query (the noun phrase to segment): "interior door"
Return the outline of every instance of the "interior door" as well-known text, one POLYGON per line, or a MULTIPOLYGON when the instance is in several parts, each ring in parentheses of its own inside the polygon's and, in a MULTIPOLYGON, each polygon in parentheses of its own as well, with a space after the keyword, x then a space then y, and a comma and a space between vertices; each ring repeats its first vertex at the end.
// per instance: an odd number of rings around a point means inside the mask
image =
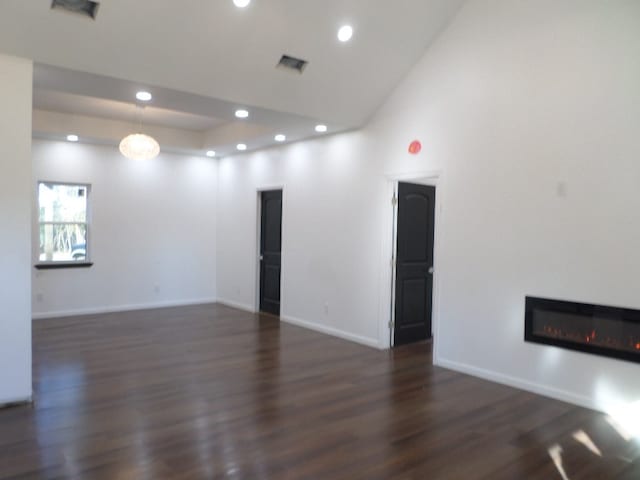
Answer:
POLYGON ((281 271, 281 246, 282 216, 282 190, 261 192, 261 226, 260 249, 260 311, 276 315, 280 315, 281 271))
POLYGON ((399 182, 398 191, 397 241, 396 264, 396 279, 394 345, 401 345, 432 338, 432 318, 433 264, 435 205, 435 187, 399 182))

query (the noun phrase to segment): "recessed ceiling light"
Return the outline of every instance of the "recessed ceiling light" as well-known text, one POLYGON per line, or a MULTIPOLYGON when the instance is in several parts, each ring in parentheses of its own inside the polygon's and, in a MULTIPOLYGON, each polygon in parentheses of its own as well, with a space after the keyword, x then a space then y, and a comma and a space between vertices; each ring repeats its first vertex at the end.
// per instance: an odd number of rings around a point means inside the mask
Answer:
POLYGON ((249 113, 247 110, 243 109, 240 109, 236 111, 235 114, 236 117, 241 119, 245 119, 249 117, 249 113))
POLYGON ((79 137, 77 135, 71 134, 66 137, 68 142, 77 142, 79 141, 79 137))
POLYGON ((344 25, 339 29, 338 33, 338 37, 339 41, 343 42, 347 42, 352 39, 353 33, 353 27, 349 25, 344 25))
POLYGON ((236 148, 237 148, 238 151, 243 151, 247 150, 247 145, 245 144, 239 143, 241 144, 238 144, 236 148))
POLYGON ((247 7, 250 3, 251 0, 233 0, 234 5, 239 8, 243 8, 247 7))
POLYGON ((212 150, 210 150, 206 152, 206 156, 210 158, 212 158, 216 156, 216 152, 212 150))
POLYGON ((286 136, 283 134, 279 134, 274 137, 274 138, 276 142, 282 142, 286 141, 286 136))
POLYGON ((137 100, 145 102, 151 101, 153 97, 152 98, 152 94, 146 91, 138 91, 136 95, 137 100))
POLYGON ((320 124, 315 127, 315 131, 319 133, 323 133, 327 132, 328 128, 326 125, 320 124))

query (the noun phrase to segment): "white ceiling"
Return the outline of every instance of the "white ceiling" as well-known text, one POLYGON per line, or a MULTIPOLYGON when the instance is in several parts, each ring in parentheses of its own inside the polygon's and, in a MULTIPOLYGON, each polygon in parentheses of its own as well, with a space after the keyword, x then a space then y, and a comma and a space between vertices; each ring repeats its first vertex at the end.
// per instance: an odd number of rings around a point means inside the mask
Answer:
MULTIPOLYGON (((154 135, 162 135, 161 144, 163 150, 186 154, 200 154, 213 149, 221 156, 236 153, 236 143, 246 143, 250 151, 273 145, 275 134, 285 134, 289 143, 315 136, 316 120, 298 115, 260 108, 146 84, 40 64, 36 64, 34 70, 34 136, 49 139, 64 139, 68 133, 79 134, 81 141, 103 144, 118 144, 124 131, 135 127, 154 131, 154 135), (154 97, 141 111, 135 107, 135 93, 141 89, 148 90, 154 97), (235 111, 239 108, 249 108, 250 118, 243 120, 235 119, 235 111), (174 129, 173 134, 164 130, 150 129, 154 125, 174 129), (113 120, 117 122, 106 122, 100 120, 113 120)), ((329 128, 329 134, 347 130, 346 126, 333 123, 329 128)))
POLYGON ((233 120, 233 111, 240 106, 251 108, 253 122, 266 124, 278 131, 290 125, 325 123, 334 131, 362 126, 373 114, 455 14, 465 0, 253 0, 249 7, 240 10, 229 0, 101 0, 96 21, 50 8, 51 0, 1 0, 0 5, 0 52, 34 59, 37 64, 35 75, 35 107, 44 109, 123 120, 127 118, 127 105, 138 87, 154 89, 154 105, 145 114, 145 121, 186 129, 211 130, 233 120), (282 53, 307 59, 310 63, 302 75, 274 68, 282 53), (355 31, 353 40, 346 44, 339 43, 335 34, 343 23, 353 24, 355 31))
POLYGON ((68 93, 38 88, 34 90, 33 102, 36 109, 117 120, 134 123, 142 121, 146 124, 196 131, 203 131, 212 129, 226 122, 216 118, 163 108, 156 107, 152 105, 146 106, 142 112, 133 103, 68 93))

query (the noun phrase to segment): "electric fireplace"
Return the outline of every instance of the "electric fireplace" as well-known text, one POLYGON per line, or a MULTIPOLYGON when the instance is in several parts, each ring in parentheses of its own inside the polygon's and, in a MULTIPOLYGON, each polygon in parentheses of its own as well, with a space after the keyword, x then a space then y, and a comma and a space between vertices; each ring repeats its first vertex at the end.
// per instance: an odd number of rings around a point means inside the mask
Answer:
POLYGON ((636 310, 531 297, 526 297, 525 314, 525 341, 553 346, 630 361, 640 362, 640 310, 636 310))

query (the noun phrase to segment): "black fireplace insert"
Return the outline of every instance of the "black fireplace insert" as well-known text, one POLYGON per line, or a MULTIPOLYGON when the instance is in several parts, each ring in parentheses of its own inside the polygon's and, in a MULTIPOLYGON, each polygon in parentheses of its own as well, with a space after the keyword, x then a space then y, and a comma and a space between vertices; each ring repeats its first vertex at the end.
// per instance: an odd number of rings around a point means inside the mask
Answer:
POLYGON ((640 363, 640 310, 604 306, 532 297, 526 297, 525 316, 525 341, 553 346, 640 363))

